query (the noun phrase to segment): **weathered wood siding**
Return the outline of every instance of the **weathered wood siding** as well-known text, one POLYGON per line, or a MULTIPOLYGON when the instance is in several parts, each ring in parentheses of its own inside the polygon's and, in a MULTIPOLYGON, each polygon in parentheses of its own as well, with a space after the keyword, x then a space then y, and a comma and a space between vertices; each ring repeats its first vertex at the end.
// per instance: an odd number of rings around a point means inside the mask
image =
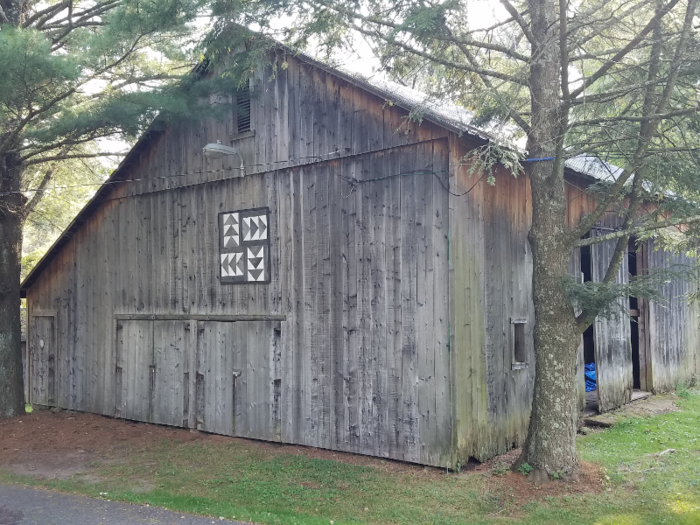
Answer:
MULTIPOLYGON (((599 411, 604 412, 620 407, 631 400, 633 385, 633 374, 630 321, 629 314, 629 298, 625 296, 618 299, 614 307, 615 312, 608 317, 599 316, 595 319, 593 329, 595 349, 596 377, 599 411)), ((602 282, 607 272, 618 241, 608 241, 591 245, 592 282, 602 282)), ((626 252, 614 281, 619 284, 629 284, 629 273, 628 260, 626 252)), ((599 236, 607 233, 608 229, 593 228, 590 235, 599 236)), ((602 222, 608 224, 612 221, 602 222)))
POLYGON ((448 133, 426 122, 421 126, 404 123, 405 112, 330 74, 288 57, 289 67, 268 83, 269 72, 261 73, 253 101, 253 133, 235 141, 243 153, 245 177, 236 158, 213 161, 201 157, 202 145, 229 136, 231 118, 166 129, 129 172, 134 181, 119 186, 57 256, 28 293, 30 313, 49 308, 56 310, 56 406, 173 425, 194 426, 209 431, 349 451, 434 465, 453 466, 450 359, 448 341, 448 133), (272 280, 268 285, 221 285, 219 281, 218 212, 269 206, 272 280))
POLYGON ((530 248, 527 239, 531 218, 528 177, 515 178, 503 170, 496 173, 496 183, 492 186, 478 175, 469 176, 467 165, 460 165, 460 161, 468 151, 469 145, 455 140, 452 149, 450 212, 450 255, 451 347, 455 388, 454 405, 457 447, 460 459, 464 461, 470 456, 485 459, 506 451, 522 443, 527 433, 534 374, 534 351, 532 341, 533 309, 531 295, 532 265, 530 248), (514 368, 514 324, 517 320, 525 322, 527 365, 514 368))
MULTIPOLYGON (((576 366, 576 386, 577 390, 578 406, 580 410, 585 409, 586 403, 585 376, 584 374, 585 370, 584 343, 582 334, 577 351, 576 366)), ((572 253, 568 266, 567 271, 569 275, 574 281, 578 283, 582 282, 581 265, 581 256, 580 249, 575 249, 572 253)), ((575 311, 576 315, 580 315, 580 311, 575 311)))
MULTIPOLYGON (((698 306, 689 302, 688 295, 694 288, 688 282, 678 279, 670 279, 661 287, 662 301, 646 301, 645 321, 648 327, 646 335, 650 361, 647 365, 647 377, 650 381, 653 392, 658 393, 673 390, 678 384, 689 382, 697 373, 697 360, 700 353, 698 334, 700 319, 698 315, 698 306)), ((651 271, 664 268, 681 272, 696 265, 696 261, 684 254, 658 247, 652 238, 642 248, 644 266, 651 271)))

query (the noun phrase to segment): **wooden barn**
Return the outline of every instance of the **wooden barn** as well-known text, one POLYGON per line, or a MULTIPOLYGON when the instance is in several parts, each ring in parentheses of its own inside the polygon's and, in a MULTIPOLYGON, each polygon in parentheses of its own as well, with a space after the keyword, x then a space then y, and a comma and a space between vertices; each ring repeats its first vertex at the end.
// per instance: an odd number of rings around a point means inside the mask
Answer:
MULTIPOLYGON (((470 175, 462 158, 490 137, 460 121, 458 108, 430 106, 414 91, 390 84, 374 84, 334 70, 307 57, 278 51, 276 58, 288 67, 259 71, 246 91, 218 104, 222 117, 147 132, 23 283, 29 318, 28 384, 32 403, 235 436, 312 446, 452 468, 472 457, 484 460, 522 443, 526 435, 534 373, 532 333, 531 254, 527 239, 531 216, 528 178, 497 171, 493 187, 481 175, 470 175), (215 160, 204 155, 203 146, 220 142, 238 152, 215 160), (408 111, 424 104, 421 124, 407 119, 408 111)), ((662 391, 698 372, 697 314, 683 301, 689 285, 671 282, 664 291, 669 304, 631 304, 639 322, 600 320, 581 346, 581 399, 583 404, 583 361, 592 358, 598 365, 598 394, 601 411, 629 402, 634 388, 662 391)), ((591 199, 582 190, 596 178, 587 167, 575 166, 568 170, 572 223, 587 211, 591 199)), ((603 244, 572 256, 572 275, 599 280, 610 252, 603 244)), ((646 245, 639 253, 632 252, 619 277, 667 263, 670 255, 646 245)), ((596 230, 603 233, 616 226, 617 215, 613 209, 596 230)))

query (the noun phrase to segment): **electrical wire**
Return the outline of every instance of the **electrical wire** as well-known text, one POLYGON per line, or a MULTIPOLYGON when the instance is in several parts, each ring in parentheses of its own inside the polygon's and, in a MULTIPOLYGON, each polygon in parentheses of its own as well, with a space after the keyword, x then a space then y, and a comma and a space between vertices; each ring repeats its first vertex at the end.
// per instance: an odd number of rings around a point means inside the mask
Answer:
MULTIPOLYGON (((44 192, 85 187, 100 187, 125 183, 174 179, 184 177, 246 170, 257 167, 269 167, 279 164, 288 164, 284 168, 290 169, 316 165, 316 163, 298 164, 289 164, 295 161, 314 159, 320 162, 343 159, 343 157, 324 159, 326 157, 339 154, 338 150, 322 154, 298 157, 290 160, 245 165, 244 167, 230 167, 179 173, 153 177, 136 178, 116 180, 107 180, 101 183, 91 183, 57 186, 53 185, 44 189, 36 188, 16 191, 0 192, 0 196, 4 196, 19 193, 44 192)), ((415 170, 366 179, 359 179, 342 175, 338 170, 334 170, 334 174, 352 187, 347 195, 340 194, 343 198, 347 198, 362 184, 372 183, 399 177, 419 175, 431 175, 435 177, 443 189, 449 194, 456 197, 461 197, 470 193, 484 178, 487 174, 483 174, 470 188, 460 193, 453 192, 438 174, 450 172, 446 169, 438 170, 431 170, 426 168, 421 170, 415 170)), ((117 200, 141 195, 157 193, 183 187, 183 186, 176 186, 118 197, 106 200, 117 200)), ((189 184, 184 187, 190 187, 205 184, 209 184, 232 179, 228 178, 215 179, 189 184)), ((268 171, 279 171, 279 167, 268 171)), ((255 174, 265 173, 265 171, 260 171, 255 174)))
MULTIPOLYGON (((198 175, 224 172, 231 171, 243 171, 250 168, 271 166, 277 164, 289 163, 298 160, 316 159, 320 161, 324 161, 326 156, 339 154, 338 150, 328 153, 316 155, 297 157, 290 160, 280 161, 276 161, 268 163, 250 164, 243 167, 233 167, 172 174, 162 176, 126 179, 114 180, 108 180, 101 182, 59 186, 53 185, 44 189, 36 188, 32 188, 24 190, 16 190, 0 192, 0 196, 41 192, 47 192, 59 189, 70 189, 82 187, 99 187, 124 183, 159 180, 198 175)), ((289 165, 289 168, 301 167, 309 164, 289 165)))

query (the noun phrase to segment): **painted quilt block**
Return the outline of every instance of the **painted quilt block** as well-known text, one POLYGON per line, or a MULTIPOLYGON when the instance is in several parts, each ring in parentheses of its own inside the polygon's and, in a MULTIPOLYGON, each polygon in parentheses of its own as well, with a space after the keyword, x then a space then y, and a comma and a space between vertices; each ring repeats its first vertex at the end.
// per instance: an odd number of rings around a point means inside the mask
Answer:
POLYGON ((269 246, 269 208, 255 208, 251 209, 219 213, 219 234, 220 256, 219 260, 220 274, 220 283, 225 284, 256 283, 270 283, 269 246))

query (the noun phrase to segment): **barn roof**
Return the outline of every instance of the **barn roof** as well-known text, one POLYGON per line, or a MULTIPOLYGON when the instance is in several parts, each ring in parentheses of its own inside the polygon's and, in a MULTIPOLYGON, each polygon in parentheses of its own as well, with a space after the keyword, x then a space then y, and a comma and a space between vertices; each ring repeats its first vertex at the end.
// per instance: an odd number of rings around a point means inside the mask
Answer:
MULTIPOLYGON (((403 109, 420 114, 422 118, 459 135, 465 134, 484 141, 502 141, 494 135, 471 125, 473 115, 467 109, 448 102, 437 102, 424 93, 385 79, 370 79, 348 73, 317 60, 303 53, 295 52, 287 48, 280 46, 300 60, 314 66, 382 98, 403 109)), ((132 148, 111 175, 103 184, 23 281, 20 288, 21 298, 26 297, 26 292, 36 281, 47 266, 81 227, 103 203, 116 185, 125 179, 130 167, 136 163, 141 153, 149 149, 151 145, 163 132, 163 127, 156 124, 149 127, 132 148)), ((568 169, 581 177, 597 179, 608 178, 607 170, 603 169, 590 156, 567 160, 566 165, 568 169)))

